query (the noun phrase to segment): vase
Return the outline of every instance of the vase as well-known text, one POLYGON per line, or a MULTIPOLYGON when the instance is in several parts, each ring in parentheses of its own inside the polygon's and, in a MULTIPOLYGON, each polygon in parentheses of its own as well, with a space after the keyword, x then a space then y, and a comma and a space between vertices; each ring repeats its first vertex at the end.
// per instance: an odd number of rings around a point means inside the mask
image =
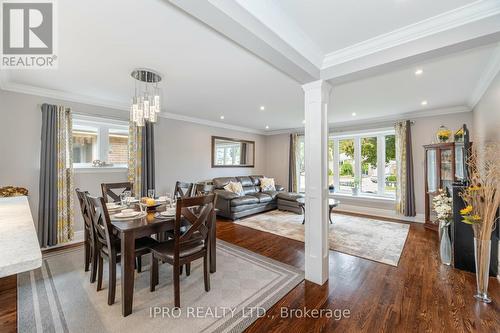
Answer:
POLYGON ((450 223, 448 222, 440 222, 439 232, 440 242, 440 258, 442 263, 446 265, 451 265, 451 243, 449 235, 449 229, 450 223))
POLYGON ((487 240, 479 239, 474 237, 474 248, 475 260, 476 276, 477 292, 474 296, 476 299, 486 303, 492 302, 487 293, 488 289, 490 262, 491 244, 491 240, 487 240))

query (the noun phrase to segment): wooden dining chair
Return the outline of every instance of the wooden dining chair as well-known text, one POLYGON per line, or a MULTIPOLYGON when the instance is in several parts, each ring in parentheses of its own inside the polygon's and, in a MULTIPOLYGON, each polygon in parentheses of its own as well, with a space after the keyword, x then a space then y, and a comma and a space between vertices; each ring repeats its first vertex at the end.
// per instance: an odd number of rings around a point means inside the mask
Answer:
POLYGON ((130 191, 132 193, 132 197, 134 195, 133 190, 133 183, 129 182, 123 182, 119 183, 102 183, 101 185, 102 195, 103 199, 104 197, 105 203, 112 202, 120 202, 120 194, 126 191, 130 191))
MULTIPOLYGON (((121 244, 120 240, 113 231, 109 215, 104 199, 101 197, 94 197, 88 196, 89 209, 92 215, 92 220, 96 244, 98 266, 97 269, 97 291, 102 290, 103 268, 103 259, 107 257, 109 265, 108 303, 108 305, 112 305, 115 299, 116 285, 116 265, 120 260, 121 244)), ((136 239, 135 250, 136 257, 150 253, 150 248, 158 242, 149 237, 144 237, 136 239)))
POLYGON ((158 268, 160 260, 173 265, 174 295, 174 299, 175 307, 180 307, 180 280, 179 276, 182 265, 187 265, 197 259, 203 258, 204 283, 206 292, 210 291, 209 260, 210 234, 213 226, 212 213, 213 215, 215 195, 211 195, 180 199, 177 201, 175 225, 174 230, 174 238, 162 243, 157 244, 151 247, 152 259, 152 263, 150 273, 150 290, 154 291, 156 286, 159 282, 159 276, 158 268), (188 221, 190 224, 185 232, 181 234, 181 221, 188 221))
POLYGON ((95 247, 94 234, 92 222, 92 217, 88 205, 87 196, 90 194, 86 191, 83 191, 78 188, 75 189, 80 206, 83 219, 84 223, 84 269, 87 273, 91 264, 92 264, 92 268, 90 278, 91 283, 95 282, 96 274, 96 264, 93 259, 95 256, 95 247))
POLYGON ((198 183, 194 185, 194 190, 193 195, 196 196, 200 196, 207 195, 213 193, 214 187, 213 185, 204 183, 198 183))
POLYGON ((186 198, 191 196, 192 194, 193 187, 193 183, 189 183, 178 181, 177 181, 175 185, 174 194, 174 199, 186 198))

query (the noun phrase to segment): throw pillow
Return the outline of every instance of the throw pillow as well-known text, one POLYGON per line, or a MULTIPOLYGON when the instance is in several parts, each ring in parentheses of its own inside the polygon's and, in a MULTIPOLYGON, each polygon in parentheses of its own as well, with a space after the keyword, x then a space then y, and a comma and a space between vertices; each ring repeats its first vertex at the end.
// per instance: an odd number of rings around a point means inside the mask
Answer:
POLYGON ((274 191, 276 190, 275 186, 275 182, 273 178, 262 178, 260 179, 261 187, 261 191, 274 191))
POLYGON ((243 188, 241 183, 237 182, 229 182, 225 187, 224 185, 224 190, 234 193, 240 196, 243 196, 244 194, 243 188))

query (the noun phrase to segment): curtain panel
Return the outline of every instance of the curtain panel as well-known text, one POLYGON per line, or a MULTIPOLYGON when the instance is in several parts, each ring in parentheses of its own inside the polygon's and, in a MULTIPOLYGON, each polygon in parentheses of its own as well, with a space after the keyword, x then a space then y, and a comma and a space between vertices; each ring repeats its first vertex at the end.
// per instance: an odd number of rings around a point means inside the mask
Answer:
POLYGON ((412 151, 411 122, 407 120, 395 124, 396 142, 396 147, 397 173, 396 200, 396 209, 397 213, 406 216, 416 216, 414 185, 414 176, 412 151))
POLYGON ((143 127, 136 126, 134 122, 130 122, 129 127, 129 143, 128 148, 129 152, 128 167, 128 178, 129 182, 133 183, 134 193, 135 196, 147 196, 147 189, 155 189, 155 162, 154 139, 154 124, 148 122, 143 127))
POLYGON ((297 178, 298 180, 297 158, 297 154, 298 134, 294 133, 290 134, 289 155, 289 181, 288 188, 290 192, 298 192, 298 183, 297 178))
POLYGON ((45 104, 41 105, 42 117, 41 144, 39 191, 38 227, 38 235, 40 246, 45 247, 54 245, 72 240, 74 236, 73 189, 72 144, 72 119, 71 110, 62 106, 45 104))

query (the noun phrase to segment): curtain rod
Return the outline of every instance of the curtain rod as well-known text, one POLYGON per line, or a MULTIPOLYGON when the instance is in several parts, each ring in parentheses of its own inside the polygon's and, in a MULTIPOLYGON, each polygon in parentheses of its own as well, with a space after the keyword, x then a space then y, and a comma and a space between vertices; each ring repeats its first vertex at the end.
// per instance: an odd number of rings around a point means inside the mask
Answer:
MULTIPOLYGON (((105 115, 95 114, 83 112, 76 111, 78 112, 73 111, 73 108, 69 107, 65 107, 71 109, 73 114, 76 115, 86 116, 91 117, 96 117, 105 119, 123 121, 127 121, 130 120, 126 117, 123 117, 123 118, 105 115)), ((49 104, 47 103, 37 103, 37 108, 40 108, 41 110, 41 106, 44 104, 49 104)))

